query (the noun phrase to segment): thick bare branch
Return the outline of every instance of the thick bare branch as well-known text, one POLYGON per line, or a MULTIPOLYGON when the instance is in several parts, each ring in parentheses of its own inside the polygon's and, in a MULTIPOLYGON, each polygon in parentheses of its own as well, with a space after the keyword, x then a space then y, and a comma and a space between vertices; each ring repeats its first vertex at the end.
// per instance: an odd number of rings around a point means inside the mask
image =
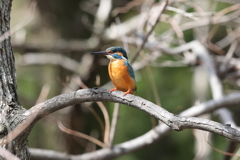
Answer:
POLYGON ((35 149, 31 148, 30 151, 32 154, 33 152, 33 156, 31 156, 31 160, 39 160, 43 159, 47 160, 45 159, 50 160, 71 160, 71 156, 66 154, 50 150, 35 149))
MULTIPOLYGON (((59 96, 45 102, 46 104, 43 111, 39 116, 43 116, 58 109, 63 107, 68 104, 63 105, 62 103, 69 103, 73 103, 79 101, 95 101, 102 100, 118 102, 125 104, 128 104, 133 107, 139 108, 145 111, 150 112, 156 112, 150 114, 155 115, 159 111, 164 109, 154 104, 139 97, 131 95, 123 96, 119 91, 109 94, 106 90, 102 89, 98 89, 94 89, 84 90, 80 90, 76 92, 69 93, 63 98, 64 95, 59 96), (53 102, 57 102, 56 106, 51 106, 55 103, 53 102), (70 98, 75 94, 75 98, 70 98), (61 98, 63 102, 60 104, 61 98), (50 107, 54 108, 56 109, 50 109, 50 107), (137 104, 141 105, 140 108, 137 104), (92 97, 91 95, 96 95, 92 97), (152 105, 152 107, 149 106, 152 105)), ((164 124, 159 124, 155 129, 151 130, 145 134, 129 141, 116 145, 110 148, 104 148, 100 150, 93 152, 75 156, 65 156, 64 154, 65 159, 76 160, 84 159, 85 160, 93 158, 96 159, 108 159, 116 157, 124 154, 129 153, 137 149, 140 149, 151 144, 155 142, 161 138, 168 133, 171 129, 164 124)), ((211 111, 215 109, 232 105, 240 104, 240 92, 238 92, 221 98, 217 100, 211 100, 201 104, 192 107, 185 111, 180 114, 180 116, 197 116, 211 111)), ((175 116, 165 110, 160 114, 166 113, 171 115, 168 117, 173 117, 181 119, 177 125, 185 123, 185 127, 181 129, 194 128, 196 123, 204 128, 204 125, 208 126, 208 123, 214 131, 221 132, 225 135, 226 132, 232 132, 233 134, 232 139, 239 139, 239 131, 230 127, 229 125, 223 125, 209 120, 198 118, 191 118, 175 116), (186 125, 190 119, 193 121, 192 125, 186 125)), ((35 149, 31 150, 33 157, 41 157, 41 155, 46 155, 52 151, 44 150, 38 150, 35 149)), ((54 152, 56 157, 59 155, 58 152, 54 152)), ((173 120, 170 122, 174 123, 177 122, 173 120)))
MULTIPOLYGON (((123 96, 122 92, 117 91, 110 93, 106 90, 101 88, 95 88, 91 89, 84 89, 69 93, 60 95, 46 101, 37 105, 26 111, 29 115, 33 114, 37 112, 38 114, 34 122, 51 113, 68 106, 79 103, 93 101, 97 102, 98 101, 106 101, 119 103, 127 105, 141 110, 155 117, 170 127, 171 129, 179 131, 184 129, 188 129, 192 128, 204 130, 214 133, 218 134, 225 137, 237 142, 240 142, 240 133, 238 130, 234 129, 227 125, 227 126, 221 124, 216 122, 199 118, 191 117, 183 117, 187 115, 185 113, 184 116, 178 116, 171 113, 159 106, 155 105, 155 104, 140 97, 132 95, 123 96)), ((211 106, 220 107, 236 104, 240 104, 240 93, 236 93, 219 99, 215 101, 211 101, 204 103, 203 107, 211 108, 211 106)))
MULTIPOLYGON (((14 77, 12 81, 3 79, 1 84, 6 84, 2 88, 6 87, 13 88, 15 94, 9 94, 3 90, 2 93, 7 94, 7 99, 3 101, 10 102, 11 98, 18 103, 6 103, 1 107, 18 108, 22 111, 18 114, 11 112, 11 115, 17 115, 17 121, 8 121, 4 119, 4 123, 0 124, 0 133, 1 129, 2 124, 17 124, 11 127, 12 132, 2 134, 0 141, 0 145, 7 146, 11 141, 19 139, 21 144, 24 141, 23 145, 14 145, 14 150, 10 151, 21 158, 28 157, 27 149, 21 157, 17 151, 26 145, 25 140, 33 125, 43 117, 68 106, 86 102, 91 102, 106 101, 124 104, 141 110, 163 122, 153 129, 141 136, 123 143, 111 147, 105 146, 100 150, 80 155, 68 155, 56 152, 44 150, 32 150, 33 158, 38 159, 109 159, 114 158, 152 144, 161 138, 172 130, 197 129, 204 130, 231 139, 233 143, 240 142, 240 132, 237 128, 230 113, 225 107, 231 105, 240 104, 240 92, 225 96, 221 81, 217 72, 216 66, 220 66, 221 75, 232 73, 228 70, 232 69, 236 77, 239 75, 239 68, 237 63, 228 68, 228 65, 234 62, 233 56, 238 60, 234 54, 238 52, 239 48, 238 43, 233 44, 224 63, 215 65, 212 58, 206 49, 199 41, 193 41, 184 45, 185 31, 203 26, 215 24, 229 27, 229 34, 223 39, 217 43, 211 42, 215 46, 208 48, 220 47, 212 51, 220 49, 224 50, 232 42, 238 38, 236 31, 240 22, 240 17, 239 4, 233 5, 217 13, 214 11, 209 12, 204 10, 199 10, 195 3, 181 3, 182 7, 175 8, 167 4, 168 0, 161 1, 161 5, 152 6, 151 12, 156 9, 156 13, 151 13, 146 10, 120 25, 107 28, 106 23, 111 12, 112 0, 100 0, 100 2, 93 26, 92 36, 88 39, 83 41, 75 40, 70 41, 62 40, 49 44, 44 45, 34 44, 28 44, 22 45, 16 44, 16 49, 23 52, 28 51, 41 51, 68 52, 86 52, 105 45, 104 41, 119 39, 119 30, 122 36, 127 35, 134 40, 131 42, 139 47, 134 55, 131 62, 135 61, 144 48, 148 48, 152 52, 141 59, 140 65, 137 64, 133 67, 140 69, 155 61, 161 55, 161 51, 174 55, 182 53, 186 64, 199 64, 205 67, 208 74, 211 90, 213 94, 213 100, 192 107, 184 111, 178 115, 174 115, 158 105, 156 105, 140 97, 132 95, 123 96, 122 92, 118 91, 110 93, 106 90, 100 88, 84 89, 73 92, 60 95, 39 104, 26 111, 19 106, 17 95, 15 91, 16 86, 15 77, 15 67, 12 70, 3 72, 6 77, 14 77), (206 119, 193 117, 209 112, 216 110, 222 120, 222 124, 206 119), (158 22, 161 15, 162 21, 172 24, 172 28, 162 33, 158 31, 158 22), (141 26, 141 31, 136 35, 132 34, 138 30, 138 22, 142 15, 147 15, 141 26), (176 16, 167 13, 163 15, 165 8, 176 13, 176 16), (146 27, 146 33, 144 35, 145 23, 149 17, 148 25, 146 27), (177 45, 183 44, 175 48, 166 48, 172 45, 177 45), (190 8, 198 12, 188 12, 190 8), (186 51, 190 53, 187 57, 186 51), (154 27, 157 26, 156 33, 154 27), (25 138, 21 138, 20 133, 25 138), (185 16, 189 18, 181 18, 185 16), (114 32, 111 30, 116 28, 114 32)), ((47 63, 60 65, 65 68, 80 75, 82 77, 91 71, 86 69, 80 71, 79 68, 89 68, 84 65, 89 63, 79 63, 66 57, 61 55, 49 54, 48 57, 53 57, 54 61, 46 59, 45 55, 36 54, 22 56, 22 58, 32 58, 27 63, 34 63, 45 64, 47 63)), ((4 35, 0 39, 5 40, 8 47, 12 53, 8 30, 8 25, 7 29, 2 28, 4 35)), ((210 42, 218 30, 214 26, 210 34, 210 42)), ((14 64, 14 58, 11 53, 12 59, 12 67, 14 64)), ((8 22, 11 18, 5 18, 8 22)), ((3 63, 5 58, 2 55, 3 63)), ((199 33, 197 36, 201 37, 199 33)), ((107 135, 105 139, 109 138, 107 135)), ((174 2, 169 0, 170 3, 174 2)))

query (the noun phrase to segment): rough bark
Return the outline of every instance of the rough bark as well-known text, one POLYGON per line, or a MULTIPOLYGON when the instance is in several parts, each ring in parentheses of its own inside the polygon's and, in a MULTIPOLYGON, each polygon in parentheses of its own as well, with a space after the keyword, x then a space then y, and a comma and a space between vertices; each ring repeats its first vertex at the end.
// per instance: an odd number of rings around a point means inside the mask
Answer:
POLYGON ((123 96, 123 92, 117 91, 110 93, 106 90, 101 88, 94 88, 92 89, 87 89, 79 90, 75 92, 71 92, 66 94, 57 96, 42 103, 35 106, 28 110, 29 113, 34 114, 38 114, 35 121, 39 120, 43 117, 52 113, 58 110, 68 106, 74 103, 78 103, 92 101, 110 101, 125 104, 136 108, 144 111, 153 116, 155 116, 165 123, 165 124, 162 123, 157 126, 145 134, 134 139, 113 146, 109 148, 108 147, 92 152, 87 153, 80 155, 69 155, 54 151, 38 149, 31 149, 32 159, 36 160, 43 159, 60 159, 73 160, 108 159, 112 159, 131 152, 141 149, 150 145, 156 142, 165 135, 171 131, 171 129, 180 130, 191 128, 196 128, 218 134, 225 137, 227 136, 236 142, 240 142, 240 132, 227 124, 225 125, 217 123, 207 119, 197 118, 193 117, 215 110, 222 107, 230 106, 239 104, 240 100, 240 92, 234 93, 217 100, 213 100, 207 101, 203 103, 192 107, 179 114, 179 116, 171 114, 169 115, 166 110, 148 101, 136 96, 132 95, 123 96), (169 127, 165 126, 166 123, 169 127), (170 121, 166 120, 170 118, 170 121))
MULTIPOLYGON (((8 134, 10 130, 12 130, 20 123, 21 123, 24 118, 21 114, 25 111, 21 106, 18 100, 17 93, 16 75, 15 66, 15 62, 13 52, 11 45, 11 40, 8 34, 10 27, 10 15, 12 0, 4 0, 0 2, 0 34, 1 38, 0 47, 0 138, 1 138, 8 134)), ((3 147, 9 150, 18 157, 22 159, 28 159, 30 155, 27 149, 26 142, 26 138, 29 132, 25 132, 15 139, 12 143, 7 145, 3 145, 3 147)), ((1 156, 0 159, 4 159, 1 156)))

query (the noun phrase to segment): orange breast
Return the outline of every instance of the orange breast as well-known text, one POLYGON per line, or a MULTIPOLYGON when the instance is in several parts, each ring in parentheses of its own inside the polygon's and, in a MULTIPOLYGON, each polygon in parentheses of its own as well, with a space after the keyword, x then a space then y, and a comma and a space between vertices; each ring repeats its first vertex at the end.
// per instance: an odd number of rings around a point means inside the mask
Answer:
POLYGON ((113 83, 117 90, 123 91, 125 92, 130 89, 132 92, 136 89, 136 85, 134 79, 132 79, 128 72, 128 69, 126 65, 124 65, 124 60, 116 60, 114 61, 110 61, 108 68, 109 75, 113 83))

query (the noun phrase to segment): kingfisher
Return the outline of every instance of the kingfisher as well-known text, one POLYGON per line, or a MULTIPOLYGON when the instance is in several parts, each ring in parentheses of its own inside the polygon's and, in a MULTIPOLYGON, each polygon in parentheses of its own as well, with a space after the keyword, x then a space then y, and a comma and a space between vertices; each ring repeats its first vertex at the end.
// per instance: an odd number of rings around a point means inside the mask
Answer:
POLYGON ((113 47, 108 48, 104 51, 92 52, 89 54, 95 55, 99 54, 100 55, 105 55, 110 61, 109 65, 108 66, 108 72, 111 80, 115 88, 110 90, 110 92, 117 90, 119 90, 125 92, 124 95, 124 96, 128 94, 134 94, 134 90, 135 92, 137 89, 135 78, 135 75, 132 67, 129 63, 128 60, 127 53, 124 48, 117 46, 115 46, 113 47))

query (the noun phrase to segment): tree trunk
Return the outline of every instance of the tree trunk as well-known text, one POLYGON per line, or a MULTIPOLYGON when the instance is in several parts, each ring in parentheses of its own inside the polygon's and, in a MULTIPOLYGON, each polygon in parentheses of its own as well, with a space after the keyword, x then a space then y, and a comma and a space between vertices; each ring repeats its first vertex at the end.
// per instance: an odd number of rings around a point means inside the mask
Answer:
MULTIPOLYGON (((0 59, 0 139, 4 137, 20 123, 21 123, 24 118, 23 114, 25 110, 23 109, 18 100, 17 93, 16 75, 15 66, 15 62, 12 48, 11 44, 11 40, 8 32, 10 29, 10 15, 12 0, 4 0, 0 2, 0 59)), ((7 145, 1 146, 6 149, 7 149, 21 159, 29 159, 30 155, 27 149, 27 143, 26 139, 28 134, 28 130, 19 136, 13 141, 7 145)), ((0 159, 4 159, 1 156, 0 159)))

